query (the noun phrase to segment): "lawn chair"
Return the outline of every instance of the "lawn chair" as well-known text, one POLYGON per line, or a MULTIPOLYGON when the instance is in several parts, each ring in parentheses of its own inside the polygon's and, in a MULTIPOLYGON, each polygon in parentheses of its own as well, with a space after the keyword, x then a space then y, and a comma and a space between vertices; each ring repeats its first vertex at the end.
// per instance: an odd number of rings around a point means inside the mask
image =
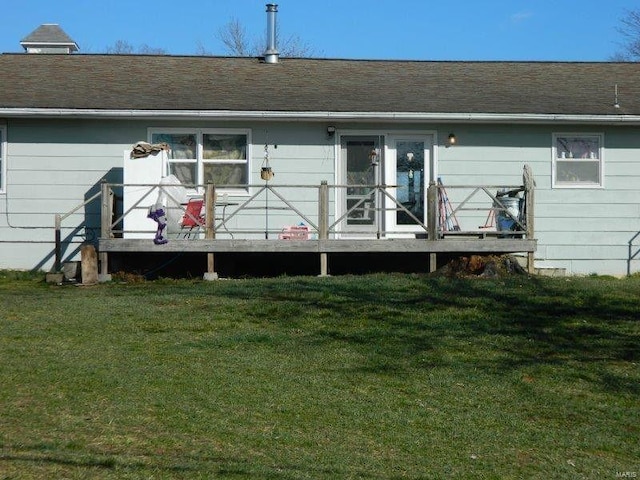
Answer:
POLYGON ((186 238, 191 238, 192 235, 197 236, 201 227, 205 226, 205 219, 202 213, 203 203, 204 203, 203 199, 189 199, 189 200, 186 206, 184 214, 180 222, 181 229, 179 233, 179 237, 186 238))

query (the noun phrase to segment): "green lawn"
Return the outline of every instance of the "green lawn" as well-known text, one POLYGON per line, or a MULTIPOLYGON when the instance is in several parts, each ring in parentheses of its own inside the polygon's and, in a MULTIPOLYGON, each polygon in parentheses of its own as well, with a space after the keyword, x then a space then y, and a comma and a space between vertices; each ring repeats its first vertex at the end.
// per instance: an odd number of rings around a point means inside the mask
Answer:
POLYGON ((499 279, 453 279, 414 275, 382 275, 217 281, 160 281, 123 284, 117 282, 91 287, 46 285, 40 277, 0 271, 0 479, 197 479, 202 478, 251 479, 611 478, 640 473, 640 277, 619 280, 593 277, 549 279, 515 276, 499 279))

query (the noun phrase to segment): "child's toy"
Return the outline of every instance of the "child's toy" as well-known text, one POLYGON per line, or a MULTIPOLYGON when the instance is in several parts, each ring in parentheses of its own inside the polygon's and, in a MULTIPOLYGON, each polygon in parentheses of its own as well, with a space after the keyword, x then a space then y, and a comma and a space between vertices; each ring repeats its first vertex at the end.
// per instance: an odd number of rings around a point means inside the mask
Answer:
POLYGON ((154 240, 154 244, 158 245, 162 244, 166 244, 168 240, 164 235, 163 237, 163 232, 167 226, 167 219, 165 211, 161 203, 157 203, 150 207, 147 217, 157 222, 158 226, 154 240))

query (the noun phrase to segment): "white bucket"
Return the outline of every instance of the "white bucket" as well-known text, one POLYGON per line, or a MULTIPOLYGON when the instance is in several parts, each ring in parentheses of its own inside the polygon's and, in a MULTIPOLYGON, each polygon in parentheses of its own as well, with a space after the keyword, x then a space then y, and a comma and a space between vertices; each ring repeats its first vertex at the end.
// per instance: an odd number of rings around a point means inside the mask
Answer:
POLYGON ((498 231, 508 231, 517 229, 516 221, 514 219, 519 219, 520 205, 521 199, 518 197, 499 197, 498 199, 500 203, 498 201, 494 202, 494 207, 496 210, 496 226, 498 231))

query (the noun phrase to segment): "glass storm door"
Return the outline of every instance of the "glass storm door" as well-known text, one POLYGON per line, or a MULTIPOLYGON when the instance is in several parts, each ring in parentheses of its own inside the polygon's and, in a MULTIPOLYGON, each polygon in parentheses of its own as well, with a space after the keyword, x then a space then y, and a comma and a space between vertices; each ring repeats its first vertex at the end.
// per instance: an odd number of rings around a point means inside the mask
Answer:
POLYGON ((430 178, 432 140, 430 136, 399 135, 388 137, 386 157, 386 183, 393 186, 388 189, 391 196, 395 198, 397 202, 386 199, 385 218, 388 232, 422 232, 423 230, 419 223, 426 224, 426 193, 430 178))
POLYGON ((341 223, 342 231, 365 234, 376 231, 380 222, 378 206, 380 196, 374 187, 379 183, 382 137, 375 135, 346 135, 341 137, 341 184, 347 187, 340 189, 340 215, 347 214, 341 223))

